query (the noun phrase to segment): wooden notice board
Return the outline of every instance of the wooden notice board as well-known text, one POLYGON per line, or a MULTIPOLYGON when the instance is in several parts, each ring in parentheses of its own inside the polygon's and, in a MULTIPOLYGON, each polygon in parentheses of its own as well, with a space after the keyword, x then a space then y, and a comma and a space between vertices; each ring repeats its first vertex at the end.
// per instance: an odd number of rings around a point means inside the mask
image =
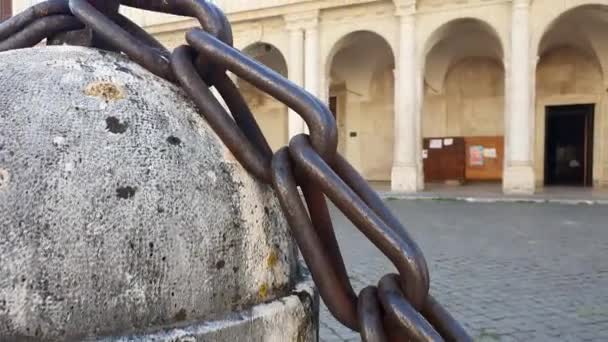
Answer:
POLYGON ((12 1, 10 0, 0 0, 0 21, 1 21, 8 18, 12 15, 12 1))
POLYGON ((425 138, 423 141, 423 160, 425 181, 430 182, 439 182, 454 181, 462 183, 465 181, 465 142, 463 137, 436 137, 434 138, 425 138))
POLYGON ((502 180, 503 173, 504 151, 504 137, 500 136, 490 136, 486 137, 465 137, 466 166, 465 171, 466 180, 471 181, 498 181, 502 180))

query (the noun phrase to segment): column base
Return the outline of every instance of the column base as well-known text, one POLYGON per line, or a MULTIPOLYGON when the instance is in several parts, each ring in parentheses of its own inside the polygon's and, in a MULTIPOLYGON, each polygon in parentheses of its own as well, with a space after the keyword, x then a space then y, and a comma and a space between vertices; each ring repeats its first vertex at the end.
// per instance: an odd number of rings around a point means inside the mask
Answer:
POLYGON ((503 179, 503 192, 507 194, 530 195, 535 193, 535 176, 533 167, 529 165, 518 165, 516 166, 507 166, 504 172, 503 179))
POLYGON ((305 132, 305 128, 306 126, 304 121, 296 112, 289 108, 288 113, 288 138, 287 145, 293 136, 301 134, 305 132))
POLYGON ((420 185, 421 178, 417 166, 395 166, 392 168, 391 181, 391 187, 392 191, 404 192, 409 193, 414 193, 423 189, 420 185))

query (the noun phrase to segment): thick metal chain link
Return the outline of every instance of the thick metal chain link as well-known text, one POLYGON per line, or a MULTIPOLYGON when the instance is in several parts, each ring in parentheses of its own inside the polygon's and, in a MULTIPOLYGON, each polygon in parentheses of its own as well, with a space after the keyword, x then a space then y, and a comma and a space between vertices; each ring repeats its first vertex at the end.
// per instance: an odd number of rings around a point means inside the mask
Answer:
POLYGON ((94 47, 108 46, 116 51, 121 52, 153 73, 182 87, 195 103, 201 114, 244 168, 260 181, 274 188, 294 237, 323 299, 332 314, 344 325, 359 332, 364 341, 471 341, 469 335, 429 293, 430 280, 426 261, 420 249, 402 225, 363 178, 337 151, 337 130, 334 118, 324 103, 282 76, 232 47, 232 31, 226 16, 215 5, 203 0, 114 0, 118 4, 141 9, 196 18, 202 27, 187 31, 186 40, 189 45, 182 45, 171 52, 141 28, 120 14, 104 12, 97 0, 48 0, 32 7, 0 24, 0 51, 30 47, 46 39, 49 43, 65 32, 89 28, 103 44, 90 44, 94 47), (377 285, 365 288, 357 296, 350 283, 334 232, 326 200, 327 196, 352 222, 395 266, 399 274, 385 275, 377 285), (236 86, 228 76, 227 70, 288 106, 302 117, 310 129, 310 135, 299 135, 292 138, 288 145, 273 154, 254 117, 236 86), (209 87, 215 87, 228 107, 228 113, 212 93, 209 87))

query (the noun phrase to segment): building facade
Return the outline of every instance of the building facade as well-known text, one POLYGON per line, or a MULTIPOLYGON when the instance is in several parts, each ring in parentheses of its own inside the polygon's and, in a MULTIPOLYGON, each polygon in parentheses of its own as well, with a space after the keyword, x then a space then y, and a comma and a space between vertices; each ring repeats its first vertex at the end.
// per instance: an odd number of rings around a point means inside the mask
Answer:
MULTIPOLYGON (((473 142, 462 150, 464 163, 473 168, 471 180, 485 180, 483 173, 475 176, 474 166, 494 165, 492 180, 500 181, 506 193, 531 193, 543 185, 560 184, 600 187, 608 187, 608 103, 605 98, 608 87, 608 40, 601 38, 608 30, 608 0, 240 0, 216 0, 233 25, 235 46, 324 100, 335 114, 339 130, 339 150, 370 181, 390 181, 393 190, 411 192, 424 189, 426 161, 435 150, 454 145, 454 139, 473 142)), ((290 137, 306 130, 302 120, 283 105, 243 81, 240 86, 274 149, 285 145, 290 137)), ((197 24, 191 19, 154 14, 128 9, 126 13, 170 47, 183 44, 185 31, 197 24)), ((14 1, 15 11, 20 10, 27 1, 14 1)))

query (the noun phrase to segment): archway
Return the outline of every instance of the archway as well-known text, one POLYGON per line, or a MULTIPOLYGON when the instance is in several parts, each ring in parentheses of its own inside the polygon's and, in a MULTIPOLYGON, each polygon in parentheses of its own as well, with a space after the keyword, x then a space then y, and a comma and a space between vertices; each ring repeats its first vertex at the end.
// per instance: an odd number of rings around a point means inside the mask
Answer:
POLYGON ((562 184, 582 186, 600 185, 608 183, 602 172, 608 160, 605 152, 602 156, 602 143, 606 138, 606 131, 603 126, 606 122, 606 96, 604 90, 605 67, 608 56, 608 46, 602 37, 608 28, 608 6, 596 5, 585 5, 566 11, 551 23, 544 33, 538 47, 538 61, 536 73, 535 177, 541 185, 555 185, 562 184))
POLYGON ((478 19, 462 18, 446 23, 431 35, 425 47, 425 59, 422 112, 423 155, 425 182, 470 182, 487 181, 500 182, 502 177, 504 154, 505 71, 503 65, 503 51, 502 44, 495 30, 488 24, 478 19))
MULTIPOLYGON (((271 148, 275 151, 287 144, 288 134, 288 117, 287 113, 288 109, 285 105, 243 80, 239 80, 239 87, 247 103, 250 107, 271 148)), ((274 45, 260 42, 248 46, 243 51, 248 55, 287 78, 287 65, 283 55, 274 45)))
POLYGON ((390 181, 393 157, 394 117, 394 56, 389 44, 378 34, 367 31, 357 31, 344 36, 333 48, 328 61, 329 79, 329 103, 337 121, 339 137, 339 151, 361 172, 366 179, 373 181, 390 181))

